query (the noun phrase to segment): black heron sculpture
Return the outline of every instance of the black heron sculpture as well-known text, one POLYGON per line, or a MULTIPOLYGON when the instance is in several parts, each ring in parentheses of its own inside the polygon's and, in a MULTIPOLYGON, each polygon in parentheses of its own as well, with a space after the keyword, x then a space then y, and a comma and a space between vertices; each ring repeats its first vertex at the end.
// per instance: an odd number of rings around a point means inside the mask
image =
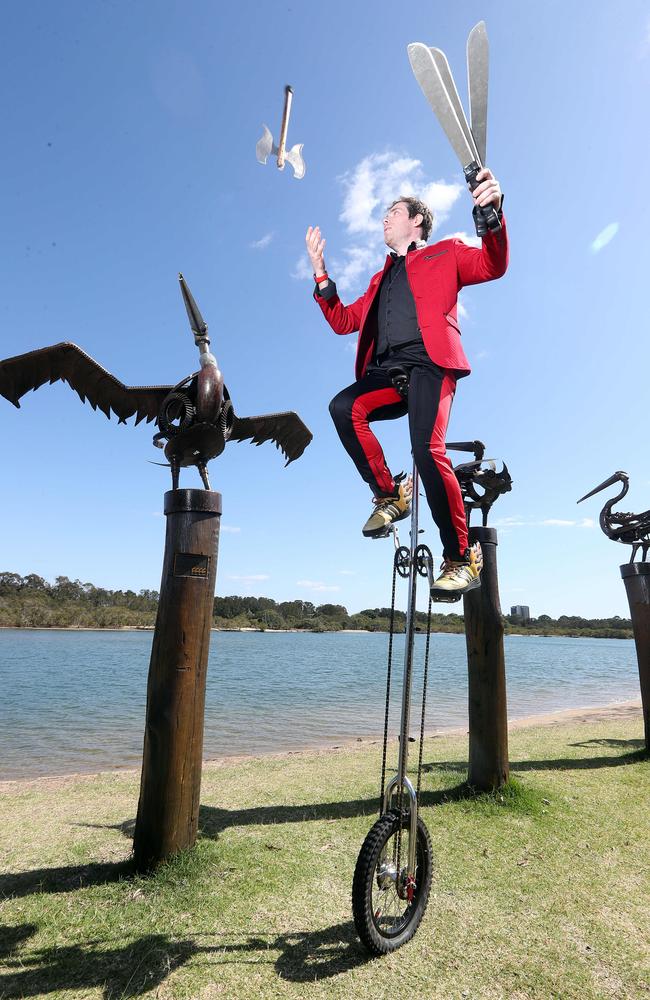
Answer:
POLYGON ((629 491, 629 475, 622 471, 618 471, 577 501, 579 503, 618 482, 622 483, 622 488, 618 494, 606 502, 599 515, 599 522, 602 530, 610 538, 615 541, 633 546, 630 563, 634 563, 637 550, 642 549, 642 561, 646 561, 650 550, 650 510, 638 514, 612 510, 614 504, 620 501, 629 491))
POLYGON ((210 489, 207 462, 221 454, 229 440, 249 440, 256 445, 272 440, 287 459, 287 465, 301 455, 312 439, 311 433, 296 413, 292 411, 241 418, 236 415, 214 355, 210 351, 208 328, 181 273, 178 279, 199 355, 200 369, 174 385, 154 386, 126 386, 73 343, 61 343, 0 361, 0 394, 17 407, 22 396, 48 382, 64 381, 95 409, 99 408, 109 418, 113 410, 121 424, 134 415, 136 426, 141 420, 155 421, 159 429, 153 440, 156 446, 162 448, 171 468, 173 489, 178 488, 180 468, 196 465, 206 489, 210 489))

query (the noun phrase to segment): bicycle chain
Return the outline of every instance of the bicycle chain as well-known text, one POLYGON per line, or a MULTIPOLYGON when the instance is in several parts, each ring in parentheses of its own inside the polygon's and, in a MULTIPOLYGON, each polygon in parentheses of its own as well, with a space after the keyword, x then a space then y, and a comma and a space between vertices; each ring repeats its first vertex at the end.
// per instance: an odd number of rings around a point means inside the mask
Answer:
MULTIPOLYGON (((390 678, 392 667, 392 652, 394 629, 394 619, 396 584, 396 573, 407 579, 412 570, 429 579, 430 584, 433 580, 433 558, 427 545, 420 545, 415 549, 413 566, 411 566, 410 551, 403 546, 396 550, 394 561, 391 606, 387 692, 382 767, 380 810, 380 816, 382 811, 385 783, 385 767, 387 744, 390 678)), ((423 678, 423 683, 416 796, 418 803, 420 797, 423 755, 423 750, 431 629, 432 599, 429 592, 423 678)), ((396 873, 396 890, 399 898, 407 898, 413 887, 406 884, 401 887, 401 846, 404 817, 402 807, 403 790, 401 785, 398 789, 397 806, 399 821, 396 842, 396 850, 393 854, 396 873)))

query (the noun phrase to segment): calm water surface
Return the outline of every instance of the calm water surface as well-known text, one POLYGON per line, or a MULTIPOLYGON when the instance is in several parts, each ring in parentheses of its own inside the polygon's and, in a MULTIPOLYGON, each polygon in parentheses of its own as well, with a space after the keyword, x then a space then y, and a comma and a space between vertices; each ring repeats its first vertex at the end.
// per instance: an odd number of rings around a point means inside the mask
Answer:
MULTIPOLYGON (((141 760, 148 666, 153 632, 88 632, 0 630, 0 778, 9 778, 139 766, 141 760)), ((283 751, 377 736, 383 729, 387 644, 386 634, 213 633, 207 685, 204 757, 283 751)), ((634 641, 509 636, 505 639, 510 719, 567 708, 603 705, 640 697, 634 641)), ((467 724, 467 671, 464 635, 432 636, 427 730, 467 724)), ((395 638, 394 727, 397 723, 404 636, 395 638)), ((424 636, 417 636, 415 647, 421 659, 424 636)))

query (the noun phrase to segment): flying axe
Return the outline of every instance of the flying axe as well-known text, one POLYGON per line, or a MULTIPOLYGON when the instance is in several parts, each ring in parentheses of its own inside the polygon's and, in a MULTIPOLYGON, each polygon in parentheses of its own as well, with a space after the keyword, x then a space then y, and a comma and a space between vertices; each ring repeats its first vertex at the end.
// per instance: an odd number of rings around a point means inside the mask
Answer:
POLYGON ((302 155, 303 144, 296 144, 290 149, 286 150, 286 142, 293 92, 291 86, 287 85, 285 89, 285 100, 278 147, 274 144, 272 135, 267 126, 263 125, 264 132, 262 138, 256 143, 256 155, 259 162, 265 165, 269 155, 275 155, 277 159, 277 168, 283 171, 286 161, 292 166, 295 178, 300 179, 304 177, 305 171, 305 165, 302 155))

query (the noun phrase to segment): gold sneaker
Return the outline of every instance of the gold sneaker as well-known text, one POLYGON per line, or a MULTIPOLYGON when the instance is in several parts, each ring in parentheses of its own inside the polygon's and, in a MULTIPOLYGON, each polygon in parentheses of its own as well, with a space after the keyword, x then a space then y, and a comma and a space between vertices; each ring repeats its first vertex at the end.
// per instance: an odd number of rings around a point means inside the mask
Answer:
POLYGON ((481 586, 480 575, 483 565, 483 559, 480 543, 476 542, 469 548, 467 560, 458 562, 449 560, 445 560, 442 565, 442 572, 431 588, 432 600, 451 601, 457 600, 466 593, 481 586))
POLYGON ((365 537, 378 538, 387 536, 391 525, 395 522, 410 516, 412 493, 412 475, 401 474, 395 477, 395 483, 398 488, 398 494, 393 497, 380 497, 373 500, 374 510, 362 529, 362 533, 365 537))

